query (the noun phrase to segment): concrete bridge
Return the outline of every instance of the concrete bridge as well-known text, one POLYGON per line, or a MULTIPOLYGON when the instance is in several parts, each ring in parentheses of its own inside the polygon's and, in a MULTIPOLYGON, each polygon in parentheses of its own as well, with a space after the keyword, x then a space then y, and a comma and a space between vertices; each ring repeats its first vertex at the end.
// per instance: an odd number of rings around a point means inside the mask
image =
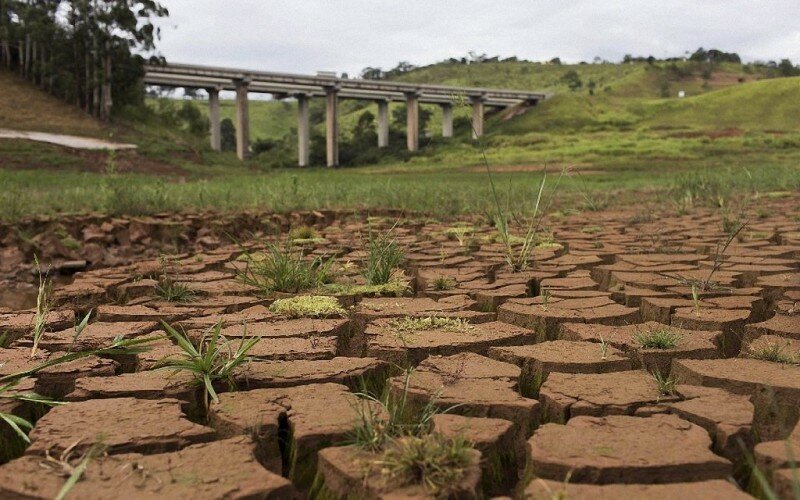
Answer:
POLYGON ((337 99, 355 99, 376 101, 378 105, 378 147, 387 147, 389 139, 389 102, 404 101, 407 107, 407 149, 415 152, 419 147, 419 103, 432 103, 440 105, 443 112, 442 135, 450 138, 453 133, 453 105, 464 99, 472 106, 473 137, 482 136, 484 129, 484 107, 508 107, 521 104, 534 105, 545 98, 545 94, 525 91, 417 84, 386 81, 338 78, 333 74, 312 76, 171 63, 164 65, 147 65, 144 80, 145 84, 169 87, 205 89, 209 94, 211 148, 221 150, 219 90, 230 90, 236 93, 236 148, 239 159, 246 159, 249 153, 248 96, 250 92, 271 94, 278 99, 293 97, 298 101, 298 148, 299 166, 308 166, 310 146, 309 99, 317 97, 326 99, 326 131, 327 163, 329 167, 337 166, 339 161, 337 99))

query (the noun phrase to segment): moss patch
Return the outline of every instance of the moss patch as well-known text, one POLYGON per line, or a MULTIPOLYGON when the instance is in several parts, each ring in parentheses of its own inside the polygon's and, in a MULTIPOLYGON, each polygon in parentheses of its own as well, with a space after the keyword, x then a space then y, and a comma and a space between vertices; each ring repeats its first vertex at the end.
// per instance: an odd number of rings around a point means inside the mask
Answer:
POLYGON ((283 299, 279 299, 272 303, 269 308, 271 312, 292 318, 305 317, 315 317, 342 316, 346 315, 345 309, 343 309, 336 298, 328 296, 299 296, 283 299))

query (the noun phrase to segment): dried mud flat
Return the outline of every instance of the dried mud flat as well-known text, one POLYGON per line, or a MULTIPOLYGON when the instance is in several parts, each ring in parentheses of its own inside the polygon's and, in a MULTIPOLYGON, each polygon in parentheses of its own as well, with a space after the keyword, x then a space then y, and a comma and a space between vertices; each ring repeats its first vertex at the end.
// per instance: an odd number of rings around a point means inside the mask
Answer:
MULTIPOLYGON (((219 400, 203 410, 203 389, 190 373, 156 370, 159 360, 182 353, 167 336, 155 341, 148 352, 90 356, 41 370, 12 390, 32 391, 67 403, 49 409, 26 401, 0 399, 0 411, 34 421, 28 446, 11 446, 16 434, 1 422, 0 498, 51 498, 57 495, 81 458, 99 448, 67 496, 76 498, 143 497, 166 498, 369 498, 434 496, 420 484, 388 481, 380 453, 353 444, 362 390, 388 394, 443 411, 430 421, 430 435, 466 440, 473 446, 446 496, 468 498, 508 495, 532 498, 741 498, 764 490, 750 471, 753 462, 778 498, 793 498, 800 447, 800 198, 767 200, 722 254, 726 237, 717 212, 697 209, 687 215, 596 212, 548 218, 549 239, 536 248, 531 268, 512 272, 493 228, 476 220, 449 224, 427 220, 304 214, 282 219, 282 235, 226 245, 219 241, 164 259, 131 257, 131 263, 90 268, 53 290, 53 305, 35 356, 30 357, 35 311, 0 308, 0 377, 21 371, 62 354, 100 349, 117 338, 132 339, 161 336, 163 320, 197 340, 220 320, 227 339, 259 336, 250 361, 235 371, 230 384, 218 384, 219 400), (293 246, 307 257, 333 258, 340 287, 297 293, 267 293, 240 278, 242 247, 257 255, 266 240, 286 242, 290 225, 314 225, 314 237, 294 240, 293 246), (391 293, 361 286, 368 232, 390 231, 405 255, 391 293), (298 295, 334 295, 344 311, 297 318, 271 306, 276 300, 298 295), (169 272, 169 281, 191 291, 187 300, 169 302, 155 292, 169 272), (76 339, 74 325, 91 310, 90 322, 76 339)), ((140 241, 157 240, 164 227, 139 223, 140 241)), ((92 251, 105 240, 92 236, 92 251)), ((172 223, 170 237, 182 237, 172 223)))

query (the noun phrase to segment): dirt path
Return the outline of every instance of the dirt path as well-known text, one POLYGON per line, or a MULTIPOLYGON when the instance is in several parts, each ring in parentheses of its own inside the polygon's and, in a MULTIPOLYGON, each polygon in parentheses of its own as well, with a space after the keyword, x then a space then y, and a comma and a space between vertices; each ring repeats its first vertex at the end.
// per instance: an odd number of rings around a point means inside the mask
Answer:
POLYGON ((92 150, 122 150, 135 149, 137 146, 133 144, 120 143, 116 143, 93 138, 40 132, 0 129, 0 139, 23 139, 54 144, 75 149, 92 150))

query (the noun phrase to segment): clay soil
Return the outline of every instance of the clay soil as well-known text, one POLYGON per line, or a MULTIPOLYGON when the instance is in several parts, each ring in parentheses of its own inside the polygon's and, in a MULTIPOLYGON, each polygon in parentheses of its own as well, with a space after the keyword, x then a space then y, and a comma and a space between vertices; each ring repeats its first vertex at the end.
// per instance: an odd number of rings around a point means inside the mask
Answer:
MULTIPOLYGON (((556 244, 538 246, 528 269, 514 273, 507 265, 495 231, 477 218, 457 222, 385 215, 371 218, 351 213, 242 214, 224 219, 204 214, 109 219, 98 215, 66 220, 42 219, 22 223, 58 279, 38 354, 31 359, 33 309, 12 292, 0 307, 0 376, 23 370, 65 352, 97 350, 118 338, 160 337, 149 352, 109 357, 92 356, 40 372, 14 390, 33 390, 66 403, 52 408, 0 398, 0 411, 34 420, 30 445, 8 446, 15 434, 0 420, 0 498, 53 498, 83 457, 94 455, 72 492, 72 497, 317 498, 431 496, 424 486, 398 483, 381 469, 381 453, 354 446, 352 432, 359 421, 359 392, 386 393, 446 412, 432 419, 431 430, 450 439, 466 438, 474 448, 452 494, 460 498, 520 495, 527 498, 618 498, 622 497, 743 498, 755 492, 748 464, 754 461, 779 498, 792 498, 792 458, 800 454, 800 196, 760 201, 759 212, 723 253, 718 250, 726 238, 718 212, 697 208, 685 216, 666 211, 642 218, 634 209, 548 217, 546 226, 556 244), (407 287, 389 295, 369 290, 336 292, 345 313, 290 318, 269 310, 276 298, 330 294, 325 290, 267 294, 237 277, 243 245, 258 253, 268 241, 285 244, 293 227, 314 227, 319 237, 294 243, 308 257, 334 258, 338 283, 362 283, 367 231, 389 231, 406 254, 396 278, 407 287), (221 397, 205 412, 201 388, 190 374, 156 370, 159 360, 182 352, 161 330, 161 319, 183 329, 192 340, 221 320, 227 338, 260 335, 250 361, 217 387, 221 397), (186 301, 168 303, 155 292, 164 275, 193 291, 186 301), (91 311, 89 325, 75 341, 75 324, 91 311), (239 245, 226 243, 224 233, 240 236, 239 245), (451 228, 470 227, 460 239, 451 228)), ((30 245, 0 226, 0 271, 9 291, 30 284, 30 245)))

